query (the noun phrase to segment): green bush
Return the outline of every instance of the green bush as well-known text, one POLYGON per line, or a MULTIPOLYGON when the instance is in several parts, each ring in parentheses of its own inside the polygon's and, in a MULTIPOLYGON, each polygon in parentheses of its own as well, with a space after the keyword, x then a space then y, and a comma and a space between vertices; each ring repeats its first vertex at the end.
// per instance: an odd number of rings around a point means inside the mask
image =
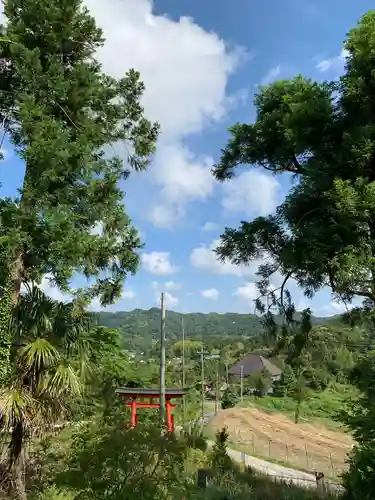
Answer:
POLYGON ((346 489, 345 500, 374 500, 375 484, 375 442, 365 444, 360 447, 355 447, 352 452, 349 461, 349 471, 343 475, 343 483, 346 489))
POLYGON ((222 409, 226 409, 234 407, 238 403, 240 398, 239 397, 238 393, 236 392, 231 388, 228 388, 224 391, 221 402, 222 409))
POLYGON ((70 455, 66 463, 66 470, 58 474, 55 480, 56 486, 77 492, 76 498, 82 500, 104 499, 109 498, 113 500, 132 500, 136 498, 144 500, 169 500, 171 491, 179 485, 182 477, 187 450, 185 443, 172 434, 164 435, 159 427, 139 425, 134 429, 125 429, 122 419, 114 418, 95 423, 91 422, 76 433, 70 448, 70 455))

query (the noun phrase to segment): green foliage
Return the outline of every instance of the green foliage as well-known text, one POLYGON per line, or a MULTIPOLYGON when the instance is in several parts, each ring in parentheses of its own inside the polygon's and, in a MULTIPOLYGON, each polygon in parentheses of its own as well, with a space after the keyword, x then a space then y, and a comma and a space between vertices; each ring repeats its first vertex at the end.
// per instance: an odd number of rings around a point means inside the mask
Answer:
POLYGON ((95 327, 90 330, 89 337, 86 341, 87 352, 86 353, 89 371, 88 370, 85 386, 80 396, 76 398, 72 398, 70 405, 71 414, 75 420, 81 420, 99 412, 105 415, 110 412, 114 405, 119 403, 118 398, 115 393, 115 389, 133 381, 136 375, 126 353, 121 350, 120 341, 120 336, 118 330, 111 330, 101 327, 95 327))
MULTIPOLYGON (((10 488, 15 489, 20 498, 24 498, 23 462, 26 445, 32 435, 45 433, 50 427, 67 414, 67 399, 81 393, 86 358, 83 354, 83 340, 90 326, 87 315, 78 312, 73 303, 61 304, 44 295, 37 287, 22 295, 13 313, 12 333, 13 343, 10 375, 7 381, 7 385, 0 390, 0 412, 2 416, 2 431, 9 434, 10 440, 2 443, 2 452, 7 458, 13 481, 16 486, 10 488)), ((85 344, 87 350, 89 345, 85 344)))
POLYGON ((184 431, 183 437, 185 441, 187 446, 194 449, 200 450, 204 452, 207 450, 207 442, 204 436, 202 436, 202 429, 200 423, 193 425, 189 425, 189 428, 184 431))
MULTIPOLYGON (((373 279, 375 247, 375 178, 373 174, 373 161, 375 149, 374 109, 372 105, 375 77, 373 72, 375 37, 375 10, 362 17, 357 27, 350 31, 345 46, 348 53, 344 74, 339 81, 318 83, 299 76, 291 80, 283 80, 262 88, 255 98, 256 118, 253 124, 237 124, 230 128, 231 137, 214 169, 215 178, 222 180, 233 177, 237 166, 249 165, 253 168, 263 168, 274 173, 296 176, 297 182, 292 184, 288 194, 272 215, 242 222, 238 229, 227 228, 221 238, 221 244, 217 251, 219 257, 237 264, 248 264, 262 256, 264 262, 259 269, 259 294, 266 297, 271 312, 284 315, 289 320, 283 325, 268 322, 268 329, 279 342, 292 336, 295 348, 294 357, 306 344, 309 334, 308 322, 309 310, 299 321, 300 327, 296 330, 294 306, 288 290, 288 280, 293 278, 308 298, 328 284, 337 298, 347 302, 356 297, 367 299, 370 309, 375 301, 375 285, 373 279), (270 283, 275 272, 281 273, 284 278, 282 286, 270 293, 270 283)), ((264 311, 264 301, 258 300, 257 307, 264 311)))
MULTIPOLYGON (((198 313, 183 314, 172 311, 167 311, 167 320, 168 340, 181 340, 181 320, 184 319, 185 330, 191 340, 212 337, 238 336, 242 335, 251 336, 259 332, 261 328, 261 322, 257 316, 250 314, 242 314, 230 313, 222 314, 212 313, 208 314, 198 313)), ((160 336, 160 309, 153 308, 147 311, 138 309, 132 311, 112 313, 103 312, 96 315, 98 323, 109 328, 119 328, 128 348, 133 348, 133 344, 140 343, 141 339, 145 339, 141 345, 150 347, 153 335, 157 341, 160 336)), ((190 345, 187 341, 186 347, 187 351, 194 350, 194 344, 190 345)), ((178 349, 175 355, 181 355, 178 349)))
MULTIPOLYGON (((355 401, 358 397, 358 391, 350 385, 333 384, 323 391, 311 391, 307 400, 305 400, 300 408, 299 420, 314 422, 320 422, 324 425, 330 428, 336 428, 340 425, 338 421, 341 413, 349 406, 351 401, 355 401)), ((271 395, 267 395, 262 398, 251 397, 247 396, 244 399, 244 406, 249 405, 266 409, 267 411, 283 413, 292 418, 295 416, 296 404, 295 398, 290 395, 282 397, 271 395)))
MULTIPOLYGON (((1 293, 0 302, 0 387, 2 387, 7 381, 10 371, 10 351, 12 340, 12 331, 11 327, 13 307, 13 280, 11 276, 8 276, 0 282, 0 289, 1 293)), ((5 257, 4 252, 0 252, 0 259, 5 257)), ((5 268, 8 272, 8 267, 5 263, 5 268)))
POLYGON ((158 427, 151 427, 139 426, 135 429, 129 430, 124 430, 124 422, 115 417, 104 421, 92 422, 81 429, 74 437, 65 471, 61 472, 56 478, 56 485, 76 492, 76 499, 88 499, 103 500, 109 497, 115 500, 128 500, 136 498, 149 499, 169 499, 171 490, 179 483, 181 476, 186 456, 186 450, 184 444, 179 442, 173 434, 163 435, 158 427))
POLYGON ((216 431, 215 442, 212 449, 211 456, 211 465, 213 469, 216 473, 223 474, 227 472, 235 469, 234 463, 229 456, 226 449, 228 442, 229 435, 226 428, 216 431))
POLYGON ((293 389, 296 381, 296 377, 293 368, 287 364, 284 369, 280 380, 275 382, 273 385, 274 393, 275 396, 284 397, 289 395, 293 389))
POLYGON ((222 397, 221 402, 222 409, 226 409, 234 407, 239 401, 239 396, 237 391, 230 387, 228 387, 224 392, 222 397))
MULTIPOLYGON (((143 169, 154 150, 159 127, 146 120, 140 102, 144 89, 138 73, 133 70, 118 80, 104 74, 94 55, 103 44, 102 32, 79 0, 58 1, 32 0, 26 4, 20 0, 6 0, 3 7, 7 25, 1 27, 0 57, 3 62, 0 75, 0 117, 10 142, 25 166, 24 182, 19 197, 0 199, 0 250, 8 257, 1 261, 1 286, 9 289, 8 277, 11 281, 14 305, 18 302, 22 283, 40 282, 45 275, 63 291, 70 291, 70 281, 77 272, 89 279, 88 289, 74 291, 83 305, 97 296, 102 304, 111 303, 120 296, 125 276, 136 271, 139 258, 137 251, 141 246, 138 234, 124 210, 124 194, 119 181, 128 175, 128 168, 143 169), (124 159, 107 151, 115 144, 124 144, 131 153, 124 159)), ((5 336, 1 344, 10 345, 5 336)))
POLYGON ((294 418, 295 423, 299 423, 300 412, 302 403, 308 399, 311 393, 310 389, 307 386, 306 380, 303 375, 299 375, 296 379, 294 384, 291 388, 290 392, 292 397, 296 403, 294 418))
MULTIPOLYGON (((230 364, 235 362, 238 357, 246 352, 246 345, 251 339, 255 345, 257 336, 260 337, 263 332, 262 322, 258 315, 230 313, 221 314, 213 313, 206 314, 196 313, 183 314, 172 311, 167 311, 168 348, 170 357, 181 355, 181 321, 183 317, 186 331, 189 337, 185 343, 185 353, 189 356, 200 349, 199 341, 204 338, 206 348, 220 348, 233 342, 233 356, 222 358, 230 364), (237 347, 234 346, 237 341, 237 347)), ((144 352, 155 356, 159 348, 158 341, 160 334, 160 309, 153 308, 149 310, 137 310, 112 313, 108 312, 103 312, 95 314, 96 321, 101 325, 113 329, 119 329, 121 333, 122 346, 132 352, 144 352)), ((315 318, 311 318, 313 324, 331 323, 332 318, 315 318)), ((275 317, 277 323, 282 322, 282 318, 275 317)), ((260 346, 265 347, 263 339, 260 346)))
POLYGON ((349 471, 343 475, 343 483, 346 489, 344 497, 345 500, 372 500, 374 495, 375 481, 375 454, 374 441, 372 441, 359 446, 361 447, 355 446, 352 450, 349 461, 349 471))
POLYGON ((262 397, 266 395, 272 385, 272 381, 268 373, 265 369, 260 372, 256 373, 249 376, 246 384, 249 388, 254 389, 257 396, 262 397))
POLYGON ((349 470, 344 477, 344 481, 347 491, 347 498, 352 500, 373 498, 375 471, 375 462, 374 458, 375 446, 375 429, 374 425, 375 413, 375 351, 371 350, 361 358, 353 370, 352 375, 352 380, 361 392, 361 396, 356 400, 352 401, 347 410, 341 412, 341 418, 351 430, 355 439, 358 444, 353 450, 350 456, 349 463, 349 470))
POLYGON ((75 495, 73 492, 65 491, 60 491, 54 486, 52 486, 46 489, 37 496, 36 500, 75 500, 75 495))

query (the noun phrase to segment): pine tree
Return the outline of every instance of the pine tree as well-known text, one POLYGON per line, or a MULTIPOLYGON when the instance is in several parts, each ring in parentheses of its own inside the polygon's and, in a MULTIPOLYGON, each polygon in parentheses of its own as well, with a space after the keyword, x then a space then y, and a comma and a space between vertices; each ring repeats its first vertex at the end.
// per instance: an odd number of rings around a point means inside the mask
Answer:
POLYGON ((227 430, 228 429, 224 428, 216 432, 215 442, 212 449, 212 453, 211 460, 213 469, 222 474, 229 470, 231 470, 233 465, 232 461, 227 452, 227 446, 229 435, 227 430))
POLYGON ((281 377, 280 380, 274 383, 274 396, 286 397, 289 393, 293 391, 296 381, 296 377, 293 368, 288 364, 286 364, 281 377))
POLYGON ((10 338, 7 315, 18 303, 22 283, 39 282, 46 274, 62 290, 70 291, 71 279, 79 273, 89 279, 89 287, 76 293, 82 305, 98 296, 102 304, 112 303, 120 294, 126 276, 136 271, 139 258, 137 252, 141 245, 138 234, 124 210, 123 199, 124 193, 118 182, 127 177, 131 169, 143 170, 154 150, 159 127, 147 120, 140 102, 144 89, 138 73, 132 70, 118 80, 103 73, 95 55, 104 42, 103 34, 80 0, 4 0, 4 8, 7 24, 1 28, 0 49, 0 119, 6 136, 25 165, 24 183, 18 198, 0 199, 0 245, 7 258, 1 261, 2 288, 8 288, 0 303, 0 363, 5 374, 9 356, 10 338), (125 159, 113 151, 116 144, 124 145, 129 154, 125 159), (7 299, 11 296, 12 308, 7 299))

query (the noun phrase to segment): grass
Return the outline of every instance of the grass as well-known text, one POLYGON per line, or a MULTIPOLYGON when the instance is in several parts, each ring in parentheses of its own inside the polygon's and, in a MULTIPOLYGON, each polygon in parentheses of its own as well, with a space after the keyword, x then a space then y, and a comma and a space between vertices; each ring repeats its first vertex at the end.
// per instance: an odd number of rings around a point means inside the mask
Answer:
MULTIPOLYGON (((336 430, 343 428, 342 424, 337 420, 337 416, 346 406, 349 400, 356 395, 355 389, 350 386, 339 384, 335 384, 320 392, 314 392, 307 400, 302 403, 300 410, 300 421, 321 423, 326 427, 336 430)), ((282 413, 293 419, 295 414, 296 404, 295 400, 289 397, 277 397, 268 395, 261 398, 253 396, 249 396, 245 397, 243 403, 236 405, 239 407, 255 407, 272 412, 282 413)))
MULTIPOLYGON (((183 497, 190 500, 226 500, 228 499, 235 500, 316 500, 321 497, 315 489, 308 490, 283 482, 279 482, 272 480, 267 476, 245 473, 234 474, 226 473, 215 478, 206 490, 195 490, 183 497)), ((330 500, 337 499, 338 495, 326 493, 325 499, 330 500)))

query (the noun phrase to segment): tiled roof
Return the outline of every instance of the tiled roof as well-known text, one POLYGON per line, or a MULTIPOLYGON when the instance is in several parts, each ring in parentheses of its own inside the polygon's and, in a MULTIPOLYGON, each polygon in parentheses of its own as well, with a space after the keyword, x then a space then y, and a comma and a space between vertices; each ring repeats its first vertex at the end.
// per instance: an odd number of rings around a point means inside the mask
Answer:
POLYGON ((281 375, 282 370, 275 365, 266 358, 260 355, 256 354, 250 354, 238 362, 230 369, 229 374, 241 376, 241 366, 243 366, 243 376, 246 377, 254 373, 258 373, 265 369, 273 376, 281 375))

